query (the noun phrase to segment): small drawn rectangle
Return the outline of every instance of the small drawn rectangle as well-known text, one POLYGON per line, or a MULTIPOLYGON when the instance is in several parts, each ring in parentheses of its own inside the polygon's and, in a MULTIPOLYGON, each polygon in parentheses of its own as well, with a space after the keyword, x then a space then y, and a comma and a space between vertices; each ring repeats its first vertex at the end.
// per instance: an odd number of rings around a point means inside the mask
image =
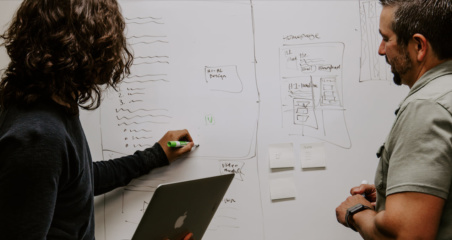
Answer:
POLYGON ((334 90, 334 86, 332 85, 323 85, 323 90, 327 91, 331 91, 334 90))
POLYGON ((307 122, 307 121, 309 117, 308 115, 297 115, 296 118, 297 118, 297 122, 299 123, 303 123, 307 122))
POLYGON ((296 113, 299 114, 308 114, 309 112, 307 108, 297 108, 296 113))
POLYGON ((334 97, 334 92, 332 91, 325 91, 324 94, 324 96, 329 97, 334 97))
POLYGON ((311 102, 309 101, 301 100, 297 100, 297 98, 294 102, 294 105, 297 106, 307 107, 311 105, 311 102))

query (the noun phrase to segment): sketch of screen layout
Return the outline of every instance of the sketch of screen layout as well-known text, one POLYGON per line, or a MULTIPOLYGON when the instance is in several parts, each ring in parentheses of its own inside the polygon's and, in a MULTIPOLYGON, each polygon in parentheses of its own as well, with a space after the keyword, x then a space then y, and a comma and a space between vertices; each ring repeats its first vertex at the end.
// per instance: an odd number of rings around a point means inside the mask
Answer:
POLYGON ((345 148, 350 148, 350 140, 344 114, 345 110, 342 101, 342 76, 344 44, 338 42, 336 43, 323 43, 292 45, 285 45, 280 50, 281 97, 282 107, 283 127, 289 130, 289 135, 297 135, 308 136, 320 139, 345 148))

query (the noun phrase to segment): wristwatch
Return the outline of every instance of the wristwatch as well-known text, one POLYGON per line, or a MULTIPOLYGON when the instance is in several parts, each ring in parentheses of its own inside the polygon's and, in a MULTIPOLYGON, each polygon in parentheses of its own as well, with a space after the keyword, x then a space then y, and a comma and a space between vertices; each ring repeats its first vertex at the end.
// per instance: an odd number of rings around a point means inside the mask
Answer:
POLYGON ((347 209, 345 219, 347 226, 356 232, 358 231, 349 223, 349 221, 350 217, 351 217, 355 214, 359 212, 368 209, 372 209, 369 207, 359 203, 347 209))

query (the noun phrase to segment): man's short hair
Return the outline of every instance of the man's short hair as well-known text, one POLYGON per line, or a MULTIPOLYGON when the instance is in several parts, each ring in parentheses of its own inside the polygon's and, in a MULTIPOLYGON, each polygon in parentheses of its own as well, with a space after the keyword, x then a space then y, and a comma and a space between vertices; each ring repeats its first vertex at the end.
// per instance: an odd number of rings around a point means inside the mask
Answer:
POLYGON ((452 1, 448 0, 379 0, 383 7, 388 6, 396 8, 392 29, 397 36, 398 45, 406 46, 414 34, 419 33, 426 37, 430 43, 435 53, 440 60, 452 58, 452 1))

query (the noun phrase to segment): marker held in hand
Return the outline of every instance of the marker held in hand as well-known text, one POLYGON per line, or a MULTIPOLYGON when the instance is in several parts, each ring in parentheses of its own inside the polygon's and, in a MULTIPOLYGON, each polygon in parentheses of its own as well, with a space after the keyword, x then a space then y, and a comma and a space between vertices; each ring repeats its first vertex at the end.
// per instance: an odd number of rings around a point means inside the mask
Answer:
MULTIPOLYGON (((168 141, 167 144, 168 147, 181 147, 185 146, 190 142, 188 141, 168 141)), ((199 144, 194 144, 194 147, 199 147, 199 144)))

